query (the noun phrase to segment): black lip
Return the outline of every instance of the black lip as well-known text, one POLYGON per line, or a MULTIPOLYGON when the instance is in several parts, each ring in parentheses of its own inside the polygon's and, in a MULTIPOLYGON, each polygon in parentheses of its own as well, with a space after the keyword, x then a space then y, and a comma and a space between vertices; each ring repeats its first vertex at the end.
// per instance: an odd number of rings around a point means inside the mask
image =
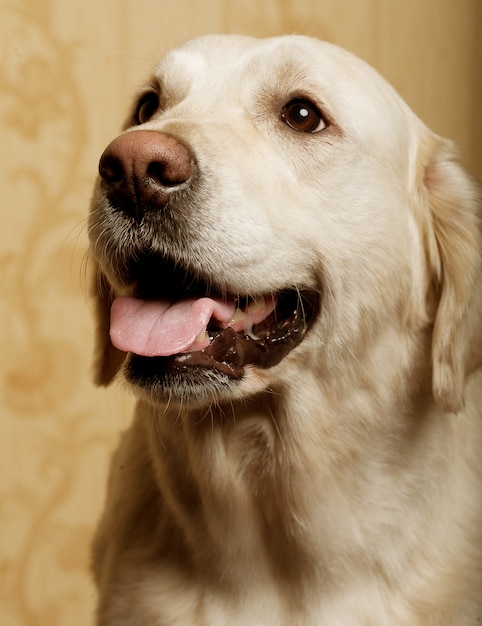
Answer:
POLYGON ((240 379, 246 366, 251 365, 266 369, 278 364, 287 354, 303 340, 310 326, 317 307, 317 299, 312 292, 286 291, 278 295, 279 302, 274 312, 260 324, 253 326, 251 334, 238 333, 229 328, 215 332, 208 347, 202 350, 174 356, 172 367, 212 367, 233 378, 240 379))

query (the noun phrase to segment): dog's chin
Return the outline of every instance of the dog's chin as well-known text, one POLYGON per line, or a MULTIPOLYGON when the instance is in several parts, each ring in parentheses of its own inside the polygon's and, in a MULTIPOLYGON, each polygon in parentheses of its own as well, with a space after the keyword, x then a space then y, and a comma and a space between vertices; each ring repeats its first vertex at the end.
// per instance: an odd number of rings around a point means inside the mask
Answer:
MULTIPOLYGON (((130 353, 124 365, 123 375, 125 380, 137 396, 154 404, 174 406, 181 406, 185 409, 194 409, 212 404, 214 402, 220 402, 249 394, 247 389, 241 394, 242 379, 234 379, 214 368, 202 367, 190 367, 180 368, 174 365, 175 357, 143 357, 130 353)), ((250 392, 255 392, 257 388, 252 388, 250 392)))
POLYGON ((278 305, 268 318, 251 328, 249 333, 237 332, 231 328, 209 330, 210 344, 203 349, 166 356, 145 356, 129 353, 125 363, 123 372, 125 380, 139 394, 153 402, 160 403, 181 403, 185 406, 197 407, 215 402, 243 397, 262 390, 269 378, 266 373, 281 362, 302 342, 309 331, 318 313, 320 300, 319 294, 314 291, 289 290, 278 293, 278 305))

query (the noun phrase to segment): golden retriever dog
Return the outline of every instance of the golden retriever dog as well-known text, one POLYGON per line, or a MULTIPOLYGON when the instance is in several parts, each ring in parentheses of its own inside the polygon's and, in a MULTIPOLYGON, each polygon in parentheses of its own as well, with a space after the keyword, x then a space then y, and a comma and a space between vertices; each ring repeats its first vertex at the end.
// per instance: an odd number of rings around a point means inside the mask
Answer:
POLYGON ((475 626, 482 621, 482 309, 481 248, 478 188, 458 163, 451 144, 430 131, 373 68, 334 45, 299 36, 259 40, 242 36, 207 36, 167 53, 137 96, 124 129, 101 156, 89 223, 99 313, 97 383, 122 380, 138 396, 137 412, 113 459, 105 511, 94 544, 94 572, 99 591, 98 624, 107 626, 475 626))

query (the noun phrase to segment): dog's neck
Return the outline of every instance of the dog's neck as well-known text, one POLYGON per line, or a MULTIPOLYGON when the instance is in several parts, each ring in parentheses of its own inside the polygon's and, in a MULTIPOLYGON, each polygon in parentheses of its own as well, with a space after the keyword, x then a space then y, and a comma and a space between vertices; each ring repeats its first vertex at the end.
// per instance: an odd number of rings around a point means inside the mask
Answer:
MULTIPOLYGON (((137 418, 141 420, 150 451, 156 486, 162 493, 163 509, 157 518, 164 527, 160 534, 170 538, 161 550, 168 550, 169 541, 184 545, 183 557, 190 568, 239 588, 239 583, 265 584, 267 578, 289 588, 295 584, 333 580, 345 568, 351 576, 368 565, 362 556, 371 541, 392 543, 394 533, 404 534, 404 530, 392 528, 380 533, 386 502, 374 505, 383 490, 383 468, 390 455, 392 464, 397 440, 392 419, 386 429, 386 441, 381 437, 384 415, 377 424, 379 447, 373 450, 371 424, 364 419, 363 411, 340 404, 336 420, 331 406, 326 406, 326 420, 319 402, 312 405, 312 417, 298 413, 300 404, 293 389, 292 397, 277 397, 276 390, 235 406, 215 406, 208 410, 188 412, 161 412, 140 403, 137 418), (358 425, 359 433, 348 448, 345 434, 358 425), (343 494, 363 492, 365 501, 347 500, 343 494)), ((400 438, 411 436, 405 420, 400 420, 400 438)))

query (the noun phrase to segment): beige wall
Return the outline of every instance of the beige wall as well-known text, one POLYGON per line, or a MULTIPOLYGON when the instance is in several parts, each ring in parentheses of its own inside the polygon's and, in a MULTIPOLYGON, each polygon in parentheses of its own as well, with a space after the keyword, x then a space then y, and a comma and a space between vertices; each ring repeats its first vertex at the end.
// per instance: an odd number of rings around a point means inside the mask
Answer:
POLYGON ((90 189, 99 154, 120 125, 131 89, 142 79, 158 53, 187 38, 206 32, 244 32, 262 36, 296 31, 325 38, 345 46, 375 65, 398 89, 414 109, 435 130, 458 141, 468 167, 482 179, 481 84, 481 0, 159 0, 0 0, 0 316, 0 625, 5 626, 85 626, 91 622, 93 594, 88 575, 88 544, 103 498, 108 457, 120 428, 127 423, 132 401, 117 390, 97 390, 90 384, 91 318, 85 295, 85 225, 90 189))

